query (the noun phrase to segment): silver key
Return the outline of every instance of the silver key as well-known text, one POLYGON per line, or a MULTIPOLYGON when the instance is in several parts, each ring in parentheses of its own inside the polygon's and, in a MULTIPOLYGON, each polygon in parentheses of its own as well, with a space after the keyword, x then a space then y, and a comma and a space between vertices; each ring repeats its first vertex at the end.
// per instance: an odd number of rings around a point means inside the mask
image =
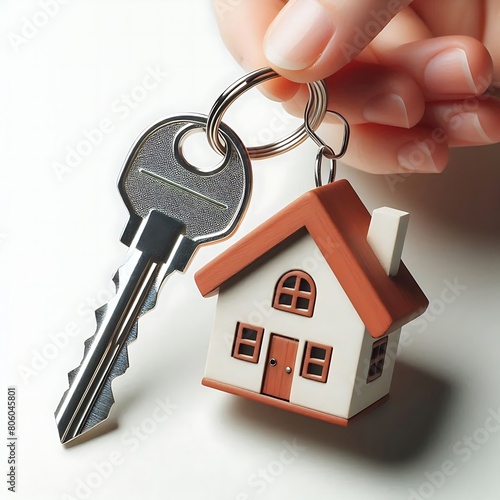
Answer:
POLYGON ((69 388, 64 394, 55 413, 56 421, 62 443, 68 442, 106 419, 114 402, 110 383, 115 377, 124 373, 128 366, 127 345, 137 338, 137 319, 155 306, 158 292, 162 283, 174 271, 183 271, 200 245, 228 236, 235 229, 243 215, 250 197, 251 183, 250 163, 246 149, 238 137, 225 124, 221 124, 220 131, 227 148, 226 154, 220 165, 209 172, 204 172, 189 163, 182 154, 183 140, 191 133, 204 130, 207 119, 204 115, 190 114, 168 118, 153 126, 142 135, 130 152, 119 181, 119 190, 131 215, 121 239, 130 249, 125 263, 115 274, 116 295, 106 304, 96 311, 97 328, 95 334, 85 342, 84 356, 80 366, 68 373, 69 388))

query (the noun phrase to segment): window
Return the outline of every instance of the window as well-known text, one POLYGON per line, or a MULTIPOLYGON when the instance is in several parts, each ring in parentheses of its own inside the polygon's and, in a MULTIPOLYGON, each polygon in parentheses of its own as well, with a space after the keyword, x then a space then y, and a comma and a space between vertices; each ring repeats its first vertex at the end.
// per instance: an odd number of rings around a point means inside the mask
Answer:
POLYGON ((238 323, 237 325, 232 355, 235 358, 253 363, 257 363, 259 358, 264 328, 259 327, 244 323, 238 323))
POLYGON ((285 273, 280 279, 277 284, 273 304, 273 308, 312 318, 316 295, 316 288, 313 279, 306 272, 296 270, 285 273))
POLYGON ((333 349, 332 347, 312 342, 306 342, 304 357, 301 372, 302 377, 325 383, 327 379, 333 349))
POLYGON ((373 344, 368 373, 367 379, 367 383, 372 381, 380 377, 382 373, 383 369, 385 356, 387 348, 388 341, 388 337, 384 337, 373 344))

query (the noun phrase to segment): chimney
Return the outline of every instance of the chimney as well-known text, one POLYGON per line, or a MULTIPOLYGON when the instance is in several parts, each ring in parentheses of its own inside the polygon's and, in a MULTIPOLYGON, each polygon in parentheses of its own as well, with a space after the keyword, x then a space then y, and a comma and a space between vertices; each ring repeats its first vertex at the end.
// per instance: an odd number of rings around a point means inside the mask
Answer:
POLYGON ((409 220, 409 213, 387 207, 381 207, 373 211, 372 217, 367 236, 367 240, 388 276, 393 276, 398 273, 405 238, 409 220))

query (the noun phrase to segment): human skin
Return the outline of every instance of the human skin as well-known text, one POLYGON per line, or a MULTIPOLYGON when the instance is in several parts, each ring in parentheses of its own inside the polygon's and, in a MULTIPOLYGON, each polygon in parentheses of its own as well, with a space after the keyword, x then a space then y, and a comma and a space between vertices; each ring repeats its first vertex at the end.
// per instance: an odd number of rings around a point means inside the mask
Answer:
MULTIPOLYGON (((261 86, 268 97, 283 101, 288 112, 302 116, 308 92, 304 83, 325 79, 329 92, 328 108, 341 113, 351 125, 351 139, 345 162, 360 169, 374 173, 440 173, 447 165, 450 147, 477 146, 500 142, 500 103, 493 90, 500 87, 500 0, 290 0, 212 0, 222 38, 232 54, 246 71, 269 65, 284 77, 261 86)), ((322 138, 335 148, 342 130, 338 125, 322 129, 322 138)))

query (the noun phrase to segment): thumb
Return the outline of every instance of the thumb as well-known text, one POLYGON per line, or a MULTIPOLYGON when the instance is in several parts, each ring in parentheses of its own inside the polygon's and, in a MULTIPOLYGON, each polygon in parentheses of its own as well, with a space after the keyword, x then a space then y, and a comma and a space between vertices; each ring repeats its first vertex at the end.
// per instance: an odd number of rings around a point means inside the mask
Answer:
POLYGON ((396 14, 410 4, 412 0, 291 0, 282 9, 269 27, 264 40, 264 51, 270 65, 282 75, 291 80, 302 82, 322 79, 334 73, 359 54, 396 14))

